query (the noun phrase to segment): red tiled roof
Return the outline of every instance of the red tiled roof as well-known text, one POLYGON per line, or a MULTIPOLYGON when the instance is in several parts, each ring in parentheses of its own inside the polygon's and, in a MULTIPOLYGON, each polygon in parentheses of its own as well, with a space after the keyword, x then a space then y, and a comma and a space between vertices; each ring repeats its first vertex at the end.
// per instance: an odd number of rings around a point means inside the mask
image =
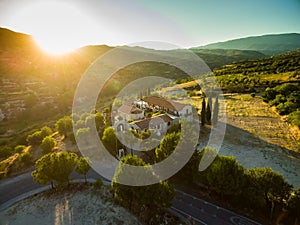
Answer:
POLYGON ((166 99, 154 96, 147 96, 149 97, 144 97, 143 100, 144 101, 151 105, 156 105, 160 107, 166 108, 173 111, 178 111, 182 109, 185 105, 180 103, 169 100, 166 100, 166 99))
POLYGON ((149 125, 158 125, 162 123, 161 120, 162 120, 166 123, 173 121, 173 119, 169 116, 165 114, 164 114, 149 118, 148 118, 134 122, 131 123, 134 124, 138 126, 141 130, 149 129, 149 125))
POLYGON ((137 114, 142 113, 142 110, 141 110, 136 107, 132 105, 130 105, 124 104, 118 108, 118 111, 128 114, 137 114))

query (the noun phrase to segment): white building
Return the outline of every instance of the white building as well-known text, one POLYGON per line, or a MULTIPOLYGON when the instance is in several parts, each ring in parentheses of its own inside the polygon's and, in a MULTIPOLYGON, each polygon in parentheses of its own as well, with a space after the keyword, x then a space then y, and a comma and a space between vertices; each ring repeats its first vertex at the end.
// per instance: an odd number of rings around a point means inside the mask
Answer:
POLYGON ((138 133, 145 132, 149 130, 154 130, 157 135, 158 133, 159 137, 161 134, 166 132, 171 125, 173 125, 173 120, 175 120, 166 114, 162 114, 154 117, 148 118, 142 119, 144 120, 135 121, 129 124, 131 129, 133 129, 138 133))
POLYGON ((144 118, 144 111, 140 109, 133 105, 124 104, 118 108, 117 113, 118 120, 123 120, 127 121, 134 120, 138 120, 144 118))

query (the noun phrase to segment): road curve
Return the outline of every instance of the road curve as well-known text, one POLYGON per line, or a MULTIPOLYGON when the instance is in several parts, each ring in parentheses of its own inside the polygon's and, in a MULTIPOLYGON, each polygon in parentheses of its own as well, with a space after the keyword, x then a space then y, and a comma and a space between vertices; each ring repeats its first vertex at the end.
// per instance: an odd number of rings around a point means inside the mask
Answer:
POLYGON ((187 193, 183 192, 179 190, 176 190, 176 196, 173 200, 173 204, 172 209, 184 215, 193 219, 197 224, 206 225, 260 225, 260 223, 254 221, 243 216, 237 214, 231 211, 218 206, 198 198, 187 193))
MULTIPOLYGON (((204 225, 261 225, 254 221, 237 214, 233 212, 208 202, 186 193, 176 189, 176 195, 173 201, 171 209, 184 216, 193 219, 197 224, 204 225)), ((14 201, 21 199, 20 196, 26 196, 26 193, 31 194, 37 190, 46 189, 50 187, 41 186, 32 180, 31 173, 26 173, 16 177, 5 179, 0 182, 0 210, 8 206, 14 201)), ((94 179, 103 178, 93 170, 90 170, 87 176, 94 179)), ((72 179, 81 179, 84 177, 74 173, 71 176, 72 179)))

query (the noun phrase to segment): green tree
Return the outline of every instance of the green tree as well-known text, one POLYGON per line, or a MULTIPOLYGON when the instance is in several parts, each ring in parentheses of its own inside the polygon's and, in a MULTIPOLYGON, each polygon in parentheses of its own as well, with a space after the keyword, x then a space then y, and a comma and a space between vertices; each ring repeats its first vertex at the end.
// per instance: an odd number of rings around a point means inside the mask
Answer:
POLYGON ((33 133, 27 136, 27 139, 26 139, 30 146, 31 145, 37 145, 41 144, 42 140, 47 136, 51 135, 53 133, 51 129, 51 128, 47 127, 49 126, 45 126, 40 129, 41 130, 36 131, 33 133))
POLYGON ((250 180, 249 184, 255 191, 257 195, 264 199, 264 204, 269 213, 271 220, 273 216, 276 206, 279 207, 278 211, 283 208, 284 204, 288 199, 292 188, 292 186, 286 182, 283 176, 279 173, 274 171, 270 168, 255 168, 251 169, 248 169, 247 173, 250 180))
POLYGON ((31 164, 32 163, 32 159, 29 152, 25 152, 25 153, 20 154, 19 158, 19 162, 25 166, 27 166, 31 164))
POLYGON ((77 130, 76 133, 76 137, 77 137, 83 140, 87 140, 86 139, 88 136, 90 132, 90 128, 81 128, 77 130))
POLYGON ((33 146, 41 144, 41 143, 43 139, 41 131, 37 131, 27 136, 27 139, 26 139, 29 145, 33 145, 33 146))
POLYGON ((105 128, 104 133, 103 131, 102 141, 107 150, 114 156, 117 156, 118 154, 118 150, 121 145, 121 144, 117 138, 114 128, 110 127, 106 127, 108 128, 105 128))
POLYGON ((288 122, 294 125, 299 127, 300 129, 300 110, 296 111, 292 112, 294 113, 289 114, 288 118, 288 122))
POLYGON ((15 152, 18 153, 22 153, 22 151, 27 147, 24 145, 17 145, 14 149, 15 152))
POLYGON ((76 154, 71 152, 60 152, 54 154, 54 160, 57 173, 55 173, 54 181, 55 180, 59 183, 64 183, 69 182, 70 178, 69 178, 71 173, 72 173, 77 163, 78 158, 76 154))
MULTIPOLYGON (((293 217, 294 217, 296 221, 299 220, 300 218, 300 186, 295 192, 291 194, 288 200, 288 205, 287 210, 288 208, 288 214, 293 217)), ((294 223, 297 224, 296 222, 294 223)))
POLYGON ((91 167, 89 163, 87 158, 81 157, 78 161, 77 163, 76 172, 80 174, 84 175, 85 179, 85 182, 87 182, 87 178, 86 176, 91 167))
MULTIPOLYGON (((134 211, 133 206, 137 204, 140 205, 145 205, 152 209, 158 207, 166 208, 170 206, 171 202, 175 195, 174 186, 169 185, 167 181, 160 182, 155 184, 144 186, 131 186, 125 185, 118 183, 118 178, 125 175, 133 178, 131 179, 141 179, 137 174, 133 174, 129 175, 126 172, 120 163, 113 178, 112 184, 114 195, 118 202, 129 209, 134 211)), ((139 158, 135 155, 128 155, 120 160, 124 163, 136 166, 144 166, 145 172, 153 174, 153 171, 150 165, 145 163, 141 158, 139 158)))
POLYGON ((219 109, 219 107, 218 96, 217 96, 215 101, 213 111, 212 124, 215 125, 218 123, 219 109))
POLYGON ((85 121, 88 116, 89 118, 90 114, 91 113, 85 112, 80 115, 80 120, 81 120, 85 121))
POLYGON ((86 117, 85 120, 85 126, 88 127, 92 126, 93 123, 95 123, 97 131, 99 132, 100 137, 102 137, 105 126, 105 120, 104 115, 99 112, 94 113, 96 114, 92 114, 86 117))
POLYGON ((78 122, 76 121, 80 120, 80 117, 77 113, 73 113, 72 112, 71 117, 74 122, 78 122))
POLYGON ((201 116, 201 125, 204 126, 206 121, 206 104, 205 99, 204 97, 202 101, 201 116))
POLYGON ((57 152, 53 153, 49 153, 45 155, 36 161, 35 165, 36 169, 32 173, 33 179, 38 183, 44 185, 50 183, 52 183, 51 184, 53 188, 53 182, 55 181, 59 184, 63 184, 70 181, 69 180, 70 175, 72 172, 77 162, 77 156, 75 153, 65 152, 57 152))
POLYGON ((242 166, 238 163, 234 157, 230 156, 219 156, 218 159, 213 162, 210 167, 207 174, 207 178, 209 186, 222 196, 233 196, 240 195, 243 189, 244 181, 244 170, 242 166))
POLYGON ((76 129, 85 128, 85 121, 81 120, 77 120, 74 126, 75 126, 76 129))
POLYGON ((97 189, 99 189, 103 186, 103 182, 101 178, 97 179, 93 184, 93 187, 97 189))
POLYGON ((43 153, 47 153, 51 152, 56 145, 57 144, 56 141, 53 137, 48 136, 44 138, 42 142, 40 147, 42 148, 43 152, 43 153))
POLYGON ((54 154, 55 153, 50 153, 43 156, 43 157, 37 160, 35 164, 36 170, 35 169, 32 173, 33 180, 42 185, 49 184, 50 182, 53 189, 53 184, 55 168, 54 166, 52 154, 54 154))
POLYGON ((210 97, 209 96, 206 108, 206 120, 207 124, 211 124, 211 114, 212 102, 212 98, 210 97))
POLYGON ((105 126, 105 118, 103 114, 99 112, 97 112, 94 116, 97 130, 98 130, 100 137, 102 137, 105 126))
POLYGON ((169 133, 165 135, 160 144, 156 149, 155 151, 156 157, 156 161, 159 162, 167 158, 175 149, 178 144, 180 137, 181 133, 180 132, 176 133, 175 132, 173 133, 169 133))
POLYGON ((86 117, 85 120, 85 127, 86 127, 90 128, 93 124, 94 122, 95 124, 94 117, 93 115, 90 115, 86 117))
POLYGON ((43 138, 52 134, 54 132, 51 130, 52 129, 47 126, 45 126, 40 129, 42 138, 43 138))
POLYGON ((11 147, 7 146, 0 146, 0 158, 6 158, 11 155, 12 155, 13 151, 11 147))
POLYGON ((126 151, 128 154, 130 150, 130 154, 133 155, 133 151, 134 147, 133 147, 135 143, 137 138, 139 138, 140 135, 134 130, 130 129, 132 130, 127 130, 123 131, 121 137, 121 142, 122 140, 123 144, 125 144, 126 151))
POLYGON ((208 175, 210 172, 211 167, 215 160, 216 161, 217 161, 219 157, 217 153, 217 149, 207 146, 203 148, 201 152, 198 152, 194 153, 193 157, 189 163, 189 165, 187 169, 190 169, 188 170, 194 173, 190 174, 192 177, 193 182, 201 186, 204 185, 208 187, 209 186, 208 175), (200 161, 205 160, 213 158, 214 158, 214 161, 203 171, 199 171, 199 167, 200 161))
POLYGON ((72 134, 72 121, 71 117, 67 116, 64 116, 66 117, 61 118, 57 121, 55 125, 56 129, 60 134, 65 136, 66 138, 71 132, 72 134))
POLYGON ((194 176, 195 178, 199 172, 198 167, 199 169, 200 157, 200 152, 196 149, 193 154, 192 156, 182 169, 181 169, 177 175, 183 177, 183 178, 188 180, 191 184, 194 180, 194 176))

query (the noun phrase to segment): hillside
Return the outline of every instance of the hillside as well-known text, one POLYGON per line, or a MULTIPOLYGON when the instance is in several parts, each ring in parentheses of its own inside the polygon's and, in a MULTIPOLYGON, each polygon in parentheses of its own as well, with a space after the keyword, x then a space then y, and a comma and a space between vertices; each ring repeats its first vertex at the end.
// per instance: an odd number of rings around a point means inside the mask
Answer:
MULTIPOLYGON (((95 59, 113 48, 105 45, 93 46, 88 46, 78 49, 72 53, 57 57, 47 55, 39 49, 34 40, 31 36, 25 34, 14 32, 4 28, 0 28, 0 86, 1 90, 0 101, 0 108, 2 112, 8 118, 17 118, 19 113, 22 119, 31 115, 33 111, 40 111, 44 107, 51 105, 51 110, 47 110, 48 113, 38 115, 43 119, 48 118, 47 114, 51 115, 60 112, 64 112, 70 108, 74 91, 81 76, 88 67, 95 59)), ((176 68, 159 63, 146 62, 135 65, 132 65, 119 71, 116 76, 112 81, 113 90, 115 86, 122 87, 132 80, 142 76, 157 75, 161 75, 162 70, 165 77, 176 79, 184 78, 186 74, 176 68)), ((252 58, 260 58, 264 55, 254 51, 224 50, 195 50, 194 52, 198 55, 209 65, 211 69, 222 66, 233 61, 252 58)), ((159 54, 161 51, 151 50, 147 49, 153 54, 159 54)), ((134 47, 132 50, 142 51, 144 48, 134 47)), ((180 55, 177 50, 173 50, 176 55, 180 55)), ((107 95, 113 94, 110 91, 107 95)))
POLYGON ((219 84, 222 88, 224 92, 231 93, 250 93, 253 97, 257 93, 261 94, 263 100, 269 104, 279 114, 290 123, 300 128, 300 79, 300 50, 296 50, 272 57, 268 57, 256 60, 250 60, 233 63, 222 67, 214 71, 214 73, 219 84))
MULTIPOLYGON (((0 145, 20 143, 26 143, 26 137, 29 132, 52 120, 60 116, 70 112, 72 104, 74 93, 80 78, 87 68, 95 59, 113 48, 105 45, 97 46, 88 46, 78 49, 71 54, 58 57, 49 56, 39 50, 31 36, 14 32, 6 29, 0 28, 0 88, 1 92, 0 97, 0 118, 2 119, 0 133, 0 145)), ((173 79, 181 79, 186 77, 185 73, 177 68, 158 62, 144 62, 131 65, 120 70, 113 76, 106 86, 106 91, 102 95, 111 98, 120 90, 131 81, 144 76, 162 76, 173 79)), ((230 66, 223 66, 227 64, 232 65, 236 65, 238 70, 242 64, 232 62, 244 59, 252 59, 249 61, 245 61, 253 64, 265 55, 255 51, 233 50, 221 50, 193 49, 193 51, 203 59, 212 69, 222 67, 216 73, 225 73, 230 66)), ((160 51, 147 49, 153 54, 159 54, 160 51)), ((180 50, 173 50, 178 57, 180 57, 180 50)), ((142 51, 143 49, 135 46, 132 50, 142 51)), ((286 64, 286 68, 290 68, 290 64, 286 64)), ((231 70, 235 67, 231 65, 231 70)))
POLYGON ((246 60, 233 63, 224 66, 213 71, 216 76, 220 86, 227 92, 238 92, 243 93, 248 92, 263 91, 267 87, 273 87, 280 84, 290 82, 299 83, 300 76, 299 72, 300 68, 300 50, 296 50, 279 55, 270 57, 266 57, 261 59, 251 60, 246 60))
POLYGON ((236 61, 251 59, 258 59, 267 56, 262 53, 257 51, 247 50, 224 49, 202 49, 192 48, 191 50, 206 62, 211 69, 214 69, 233 62, 236 61))
POLYGON ((300 48, 300 34, 296 33, 288 33, 286 34, 276 34, 257 36, 243 38, 226 41, 222 42, 214 43, 203 46, 198 47, 193 49, 228 49, 247 50, 251 50, 258 51, 264 54, 269 55, 274 55, 283 53, 289 51, 295 50, 300 48))
POLYGON ((300 70, 300 49, 294 51, 286 52, 286 53, 274 56, 261 58, 262 59, 257 59, 245 60, 228 64, 222 67, 214 70, 215 75, 237 74, 241 73, 245 75, 250 73, 267 74, 278 74, 287 72, 298 71, 300 70))
POLYGON ((5 50, 9 50, 16 49, 22 50, 27 49, 27 50, 35 48, 37 46, 34 46, 34 42, 33 38, 29 35, 12 31, 8 29, 4 28, 0 28, 0 40, 1 52, 5 50))

